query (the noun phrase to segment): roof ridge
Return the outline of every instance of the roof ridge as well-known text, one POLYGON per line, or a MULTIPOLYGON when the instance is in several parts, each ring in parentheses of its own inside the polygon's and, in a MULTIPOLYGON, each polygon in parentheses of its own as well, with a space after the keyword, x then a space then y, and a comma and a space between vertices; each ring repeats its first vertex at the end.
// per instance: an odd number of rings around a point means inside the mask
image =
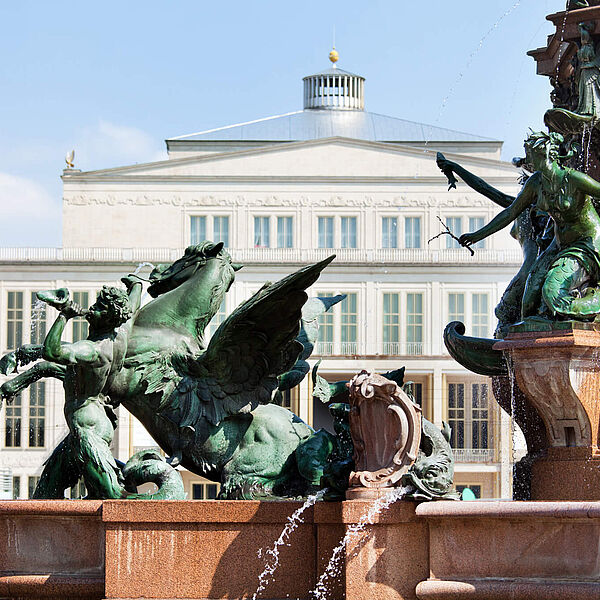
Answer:
POLYGON ((168 138, 168 140, 176 140, 198 135, 220 131, 242 126, 249 125, 278 118, 284 117, 303 112, 303 110, 299 110, 256 119, 250 121, 242 122, 220 127, 210 129, 184 135, 168 138))

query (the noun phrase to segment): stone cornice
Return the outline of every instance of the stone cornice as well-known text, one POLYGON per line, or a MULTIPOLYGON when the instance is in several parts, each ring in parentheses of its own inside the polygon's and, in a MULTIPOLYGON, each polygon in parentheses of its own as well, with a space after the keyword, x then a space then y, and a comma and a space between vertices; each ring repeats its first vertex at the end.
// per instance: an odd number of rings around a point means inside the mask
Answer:
POLYGON ((491 207, 490 201, 480 196, 469 196, 460 194, 434 195, 415 197, 400 195, 381 197, 366 195, 358 197, 335 195, 322 195, 316 198, 305 195, 255 195, 251 196, 226 194, 220 195, 199 195, 193 192, 182 194, 144 194, 138 193, 134 195, 90 192, 90 193, 65 196, 64 201, 65 206, 87 206, 94 205, 117 206, 175 206, 184 208, 191 207, 220 207, 224 206, 239 207, 245 206, 318 207, 364 207, 368 208, 403 207, 419 208, 452 207, 491 207))

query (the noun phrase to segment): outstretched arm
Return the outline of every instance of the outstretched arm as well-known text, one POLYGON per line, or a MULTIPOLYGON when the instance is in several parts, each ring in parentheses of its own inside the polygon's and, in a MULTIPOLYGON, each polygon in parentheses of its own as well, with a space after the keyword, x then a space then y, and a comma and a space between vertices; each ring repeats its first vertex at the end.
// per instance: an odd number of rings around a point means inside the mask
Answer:
POLYGON ((569 175, 570 178, 575 181, 578 189, 582 192, 592 197, 600 198, 600 183, 591 177, 581 172, 573 170, 569 175))
POLYGON ((66 343, 61 343, 61 337, 68 320, 67 316, 61 312, 53 324, 44 341, 43 350, 43 359, 56 363, 64 365, 73 365, 79 363, 92 363, 97 361, 99 357, 95 344, 87 340, 83 340, 72 344, 66 343))
POLYGON ((482 240, 499 231, 511 223, 526 209, 535 201, 538 187, 539 173, 535 173, 527 182, 521 191, 509 207, 500 212, 492 221, 476 232, 465 234, 459 237, 459 242, 463 245, 469 246, 482 240))
POLYGON ((504 193, 492 186, 482 179, 473 174, 455 162, 447 160, 442 153, 438 153, 437 165, 445 174, 449 171, 453 172, 461 178, 468 186, 489 199, 496 204, 504 208, 509 207, 515 199, 514 197, 504 193))

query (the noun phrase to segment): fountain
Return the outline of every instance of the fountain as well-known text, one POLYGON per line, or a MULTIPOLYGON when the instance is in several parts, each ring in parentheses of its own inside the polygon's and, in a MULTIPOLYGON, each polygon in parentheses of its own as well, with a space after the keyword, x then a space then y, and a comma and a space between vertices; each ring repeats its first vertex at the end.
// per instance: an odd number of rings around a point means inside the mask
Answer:
POLYGON ((314 430, 276 403, 279 396, 307 375, 318 316, 344 297, 307 300, 306 292, 334 257, 303 268, 262 289, 228 316, 205 348, 201 337, 240 268, 218 242, 190 246, 177 262, 153 268, 148 290, 153 300, 140 308, 141 285, 134 274, 123 279, 127 292, 109 287, 88 312, 72 304, 68 290, 51 290, 38 296, 61 313, 42 344, 24 347, 0 359, 0 371, 15 375, 0 390, 5 401, 43 376, 64 381, 71 436, 53 452, 36 492, 39 501, 0 501, 0 525, 6 544, 0 552, 0 598, 262 598, 419 600, 600 598, 600 324, 600 220, 590 196, 600 196, 600 185, 590 177, 598 171, 596 93, 600 99, 600 60, 594 55, 600 29, 600 0, 570 1, 566 10, 548 18, 558 27, 546 48, 531 52, 541 73, 552 77, 554 106, 545 116, 550 132, 533 133, 527 140, 523 189, 515 199, 507 196, 439 154, 438 163, 454 188, 460 179, 505 209, 489 225, 458 240, 467 247, 516 219, 515 235, 524 248, 524 263, 497 307, 499 325, 493 340, 466 337, 463 324, 451 323, 444 336, 450 353, 465 366, 493 378, 496 398, 525 434, 529 453, 515 469, 515 491, 533 501, 458 502, 452 490, 453 464, 447 426, 440 430, 423 418, 404 383, 403 369, 380 375, 361 371, 349 382, 328 383, 313 370, 314 394, 330 405, 337 434, 314 430), (117 465, 107 453, 112 403, 120 403, 141 420, 169 457, 168 462, 155 452, 136 455, 125 465, 117 465), (179 464, 223 484, 219 501, 183 502, 175 468, 179 464), (60 342, 65 322, 76 315, 90 320, 90 337, 77 348, 60 342), (62 500, 65 487, 82 475, 91 496, 86 501, 62 500), (141 500, 134 488, 153 477, 160 487, 156 495, 141 500), (89 418, 104 434, 81 423, 81 409, 91 404, 89 418), (82 404, 72 381, 91 388, 82 404), (18 366, 34 366, 17 374, 18 366))

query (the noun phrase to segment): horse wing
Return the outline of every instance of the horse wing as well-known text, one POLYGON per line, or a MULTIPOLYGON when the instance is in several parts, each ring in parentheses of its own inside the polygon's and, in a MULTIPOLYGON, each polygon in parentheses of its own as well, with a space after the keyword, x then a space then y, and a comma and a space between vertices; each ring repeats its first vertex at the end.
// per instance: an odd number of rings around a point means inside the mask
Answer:
POLYGON ((171 409, 179 412, 178 419, 181 426, 197 424, 199 418, 206 418, 213 426, 229 415, 251 411, 260 404, 269 403, 278 384, 278 376, 292 368, 304 346, 296 340, 300 328, 301 310, 307 299, 306 289, 317 280, 322 270, 333 260, 334 256, 323 261, 306 267, 273 284, 268 283, 247 301, 242 304, 222 323, 213 336, 205 353, 197 359, 188 362, 186 375, 181 381, 175 391, 171 409))

